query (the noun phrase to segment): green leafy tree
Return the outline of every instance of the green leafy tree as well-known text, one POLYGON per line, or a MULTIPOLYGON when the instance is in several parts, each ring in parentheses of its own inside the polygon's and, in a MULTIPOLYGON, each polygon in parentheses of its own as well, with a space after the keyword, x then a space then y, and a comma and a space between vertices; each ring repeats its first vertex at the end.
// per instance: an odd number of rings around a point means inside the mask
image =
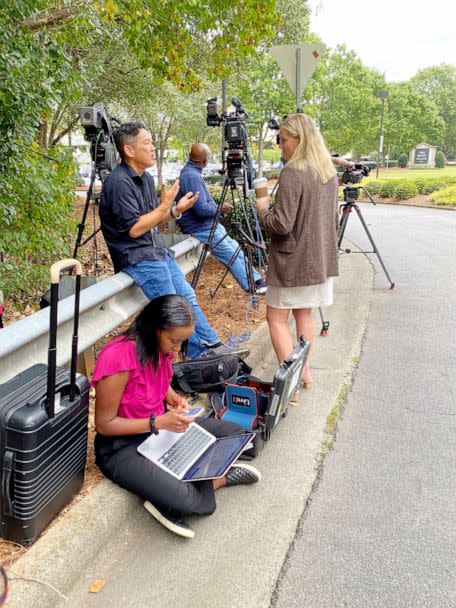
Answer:
POLYGON ((385 106, 384 134, 385 140, 391 147, 394 156, 404 150, 409 150, 419 143, 425 141, 431 144, 437 144, 442 136, 444 125, 443 121, 439 114, 435 104, 422 95, 413 91, 408 83, 392 83, 387 86, 389 94, 385 106))
MULTIPOLYGON (((63 199, 72 189, 71 181, 62 180, 55 166, 71 172, 71 160, 52 148, 75 121, 83 90, 89 90, 89 80, 109 75, 111 64, 123 55, 135 58, 134 70, 149 70, 149 75, 154 84, 168 80, 187 93, 201 88, 204 74, 225 73, 235 59, 245 57, 254 50, 261 40, 273 35, 277 19, 273 0, 242 0, 233 4, 215 0, 177 2, 177 0, 104 0, 98 2, 85 2, 81 0, 14 0, 4 5, 0 14, 0 166, 2 177, 0 188, 0 227, 3 235, 13 226, 30 235, 28 223, 43 221, 50 237, 57 243, 59 228, 69 226, 71 210, 67 205, 60 205, 60 218, 55 224, 40 216, 32 216, 27 208, 28 201, 43 201, 43 196, 49 197, 48 203, 63 199), (28 185, 26 201, 23 184, 28 185), (47 162, 50 170, 43 170, 47 162)), ((52 253, 46 248, 47 259, 35 251, 28 253, 5 238, 2 243, 3 262, 21 267, 26 255, 44 265, 62 252, 58 246, 52 253)), ((92 100, 103 101, 102 95, 92 100)), ((42 226, 35 226, 37 234, 42 226)))
POLYGON ((410 81, 410 85, 413 90, 424 95, 436 105, 440 115, 444 122, 444 130, 442 134, 441 141, 438 142, 447 156, 456 156, 456 66, 445 64, 441 65, 427 68, 420 70, 410 81))
POLYGON ((327 54, 321 63, 317 84, 314 89, 313 95, 309 102, 314 109, 314 116, 318 121, 327 145, 330 150, 343 154, 352 151, 356 157, 375 149, 378 136, 380 108, 376 94, 386 86, 381 74, 364 66, 356 54, 342 45, 327 54))
MULTIPOLYGON (((275 142, 275 134, 268 130, 267 123, 271 117, 279 117, 296 110, 296 104, 294 95, 284 77, 281 73, 276 61, 268 49, 268 45, 262 44, 257 49, 255 57, 251 61, 240 63, 229 81, 229 88, 235 96, 239 97, 249 115, 248 123, 250 134, 255 143, 258 153, 259 175, 262 175, 263 147, 268 144, 271 140, 275 142)), ((277 0, 276 8, 280 18, 274 37, 269 45, 300 44, 309 41, 309 11, 306 3, 301 0, 277 0)))

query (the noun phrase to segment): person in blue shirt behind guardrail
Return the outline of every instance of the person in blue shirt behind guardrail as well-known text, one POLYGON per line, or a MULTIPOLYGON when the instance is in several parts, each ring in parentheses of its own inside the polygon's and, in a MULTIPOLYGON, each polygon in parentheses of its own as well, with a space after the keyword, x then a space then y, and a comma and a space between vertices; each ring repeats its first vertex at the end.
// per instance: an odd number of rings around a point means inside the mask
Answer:
MULTIPOLYGON (((204 181, 202 173, 208 162, 210 155, 210 148, 205 143, 196 143, 192 145, 188 161, 181 172, 179 190, 176 198, 179 202, 184 197, 186 192, 199 192, 199 196, 193 205, 184 211, 181 218, 177 222, 182 232, 191 235, 203 243, 208 243, 210 238, 211 230, 218 208, 204 181)), ((225 228, 221 223, 217 223, 210 244, 210 249, 213 255, 226 267, 230 266, 230 271, 233 277, 244 291, 250 292, 248 280, 244 253, 239 247, 239 243, 228 235, 225 228), (233 259, 234 254, 238 251, 237 256, 233 259)), ((253 273, 256 289, 255 294, 260 295, 266 293, 266 285, 257 270, 253 268, 253 273)), ((233 209, 231 204, 225 201, 222 206, 222 213, 229 214, 233 209)))

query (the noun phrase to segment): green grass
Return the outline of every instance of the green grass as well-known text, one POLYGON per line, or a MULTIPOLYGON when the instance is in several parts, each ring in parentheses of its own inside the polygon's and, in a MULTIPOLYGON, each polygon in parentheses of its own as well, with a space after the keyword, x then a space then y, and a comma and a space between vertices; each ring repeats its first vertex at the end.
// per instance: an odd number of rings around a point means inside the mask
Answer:
MULTIPOLYGON (((421 178, 436 178, 444 176, 456 176, 456 166, 448 166, 443 169, 404 169, 392 168, 388 169, 382 168, 379 171, 379 179, 396 179, 421 178)), ((374 167, 369 174, 369 178, 376 179, 376 170, 374 167)))

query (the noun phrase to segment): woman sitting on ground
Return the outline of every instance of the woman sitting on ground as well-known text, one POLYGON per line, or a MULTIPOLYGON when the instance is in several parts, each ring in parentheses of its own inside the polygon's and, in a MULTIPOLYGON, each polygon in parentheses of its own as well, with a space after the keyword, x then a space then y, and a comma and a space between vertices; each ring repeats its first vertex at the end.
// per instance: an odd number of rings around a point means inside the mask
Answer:
MULTIPOLYGON (((333 300, 333 277, 338 275, 338 183, 334 166, 322 137, 312 119, 304 114, 291 114, 284 119, 279 132, 279 143, 285 165, 280 174, 278 188, 274 205, 269 209, 269 197, 257 199, 256 204, 261 226, 271 234, 271 243, 266 281, 267 291, 265 300, 267 307, 267 319, 274 349, 280 364, 293 349, 293 339, 288 326, 290 309, 295 318, 298 339, 302 334, 312 344, 315 335, 313 309, 331 305, 333 300)), ((310 369, 310 358, 308 356, 301 381, 305 389, 312 387, 312 377, 310 369)))
MULTIPOLYGON (((137 452, 137 448, 151 433, 164 429, 175 432, 184 432, 195 419, 184 414, 188 409, 188 402, 171 388, 170 383, 173 374, 172 361, 175 355, 185 350, 187 340, 194 330, 195 319, 192 307, 185 298, 174 294, 157 298, 149 303, 125 332, 104 347, 97 360, 92 383, 96 388, 95 418, 97 433, 95 440, 96 461, 104 475, 120 486, 145 499, 144 506, 162 525, 179 535, 190 538, 195 534, 182 518, 188 514, 209 515, 216 510, 214 491, 221 487, 254 483, 260 480, 260 473, 251 466, 235 463, 223 478, 206 481, 181 482, 137 452), (165 403, 174 409, 166 412, 165 403)), ((244 432, 237 424, 211 419, 204 420, 200 418, 195 421, 217 437, 238 435, 244 432)))

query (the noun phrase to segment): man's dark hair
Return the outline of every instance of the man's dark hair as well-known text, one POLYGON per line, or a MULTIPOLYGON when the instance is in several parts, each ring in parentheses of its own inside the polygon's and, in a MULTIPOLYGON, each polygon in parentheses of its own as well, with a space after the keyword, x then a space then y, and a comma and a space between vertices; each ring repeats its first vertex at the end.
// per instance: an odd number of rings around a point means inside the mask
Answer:
MULTIPOLYGON (((134 339, 136 344, 136 354, 143 367, 151 363, 154 369, 158 369, 159 359, 159 342, 157 330, 173 327, 182 327, 195 324, 196 320, 191 304, 183 296, 175 295, 166 295, 157 298, 149 302, 123 334, 125 339, 134 339)), ((187 340, 181 346, 181 355, 185 358, 187 346, 187 340)))
POLYGON ((113 133, 114 141, 119 154, 122 160, 125 160, 125 156, 124 149, 125 145, 131 145, 133 144, 141 129, 147 129, 143 122, 131 122, 123 124, 114 130, 113 133))

